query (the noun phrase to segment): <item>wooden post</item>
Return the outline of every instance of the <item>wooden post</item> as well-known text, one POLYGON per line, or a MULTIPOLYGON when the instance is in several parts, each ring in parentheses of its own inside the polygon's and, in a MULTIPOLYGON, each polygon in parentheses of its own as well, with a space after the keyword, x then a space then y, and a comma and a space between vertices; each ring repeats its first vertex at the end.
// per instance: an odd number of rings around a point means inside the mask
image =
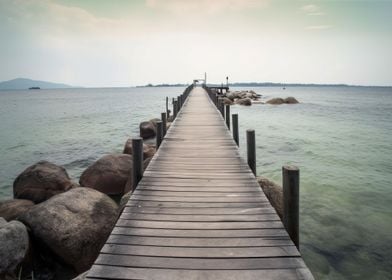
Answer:
POLYGON ((168 104, 168 97, 166 97, 166 117, 169 118, 170 116, 168 104))
POLYGON ((173 102, 173 121, 175 119, 177 115, 177 111, 178 107, 177 102, 175 99, 173 102))
POLYGON ((132 170, 133 171, 132 178, 132 191, 134 191, 135 190, 138 183, 141 179, 143 175, 143 140, 141 137, 137 137, 132 139, 132 159, 133 163, 132 170))
POLYGON ((299 169, 294 166, 282 166, 283 190, 283 222, 286 229, 290 237, 299 251, 299 169))
POLYGON ((239 139, 238 122, 238 114, 232 114, 232 119, 233 133, 233 137, 235 141, 237 144, 238 147, 239 145, 239 139))
POLYGON ((177 115, 180 110, 181 108, 180 100, 180 97, 178 95, 177 100, 177 115))
POLYGON ((162 141, 163 135, 163 128, 162 121, 157 121, 157 125, 156 142, 156 149, 158 149, 162 141))
POLYGON ((231 118, 230 113, 230 105, 225 105, 226 112, 225 110, 225 112, 226 124, 229 130, 230 130, 230 116, 231 118))
POLYGON ((255 131, 253 130, 249 129, 246 131, 247 147, 247 158, 248 164, 255 176, 256 176, 256 158, 255 139, 255 131))
POLYGON ((162 114, 161 112, 162 128, 162 138, 166 135, 167 127, 167 114, 163 112, 162 114))
POLYGON ((218 96, 215 92, 215 101, 214 99, 215 103, 215 106, 218 107, 218 96))

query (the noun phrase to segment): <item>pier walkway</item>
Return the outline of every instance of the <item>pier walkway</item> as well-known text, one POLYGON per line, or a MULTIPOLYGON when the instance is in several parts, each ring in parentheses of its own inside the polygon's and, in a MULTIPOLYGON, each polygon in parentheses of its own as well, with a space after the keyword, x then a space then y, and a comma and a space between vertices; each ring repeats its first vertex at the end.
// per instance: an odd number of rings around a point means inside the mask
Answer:
POLYGON ((88 279, 162 279, 166 280, 215 279, 229 280, 266 279, 313 279, 312 275, 301 258, 300 254, 290 239, 279 218, 262 191, 247 164, 240 156, 239 151, 221 115, 209 98, 204 89, 197 87, 193 89, 166 135, 159 149, 146 170, 95 263, 88 274, 88 279))

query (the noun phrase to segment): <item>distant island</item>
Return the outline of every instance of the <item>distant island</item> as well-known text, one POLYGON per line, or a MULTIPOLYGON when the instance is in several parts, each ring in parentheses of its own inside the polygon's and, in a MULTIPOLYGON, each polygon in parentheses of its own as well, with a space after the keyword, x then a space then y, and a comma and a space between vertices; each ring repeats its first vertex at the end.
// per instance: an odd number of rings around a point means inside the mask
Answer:
MULTIPOLYGON (((384 86, 360 85, 338 84, 327 84, 305 83, 284 83, 262 82, 238 82, 236 83, 228 83, 229 87, 280 87, 284 88, 291 87, 391 87, 389 86, 384 86)), ((139 86, 135 87, 184 87, 190 85, 188 84, 175 83, 177 84, 150 84, 139 86)), ((221 86, 222 84, 212 84, 208 83, 208 86, 214 87, 215 86, 221 86)), ((224 87, 227 83, 223 83, 224 87)))
POLYGON ((18 78, 16 79, 10 80, 2 82, 0 82, 0 90, 17 90, 38 89, 51 89, 68 88, 72 88, 72 86, 64 84, 58 83, 47 82, 45 81, 34 80, 23 78, 18 78))

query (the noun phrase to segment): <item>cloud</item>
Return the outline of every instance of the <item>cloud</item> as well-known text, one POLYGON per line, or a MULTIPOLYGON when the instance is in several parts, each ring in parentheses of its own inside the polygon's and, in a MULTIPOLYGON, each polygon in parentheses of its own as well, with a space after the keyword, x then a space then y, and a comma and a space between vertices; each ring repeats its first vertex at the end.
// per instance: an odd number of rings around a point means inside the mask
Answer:
POLYGON ((324 30, 329 29, 333 27, 332 25, 315 25, 311 26, 308 26, 304 29, 309 30, 324 30))
POLYGON ((310 5, 305 5, 301 7, 301 10, 305 12, 308 16, 320 16, 324 15, 324 12, 322 12, 320 7, 316 5, 312 4, 308 4, 310 5))
POLYGON ((268 4, 269 0, 213 0, 215 1, 207 0, 199 0, 195 1, 181 0, 146 0, 146 6, 153 9, 157 9, 164 10, 176 13, 197 12, 201 11, 210 14, 215 14, 227 10, 235 11, 240 10, 258 8, 263 7, 268 4))

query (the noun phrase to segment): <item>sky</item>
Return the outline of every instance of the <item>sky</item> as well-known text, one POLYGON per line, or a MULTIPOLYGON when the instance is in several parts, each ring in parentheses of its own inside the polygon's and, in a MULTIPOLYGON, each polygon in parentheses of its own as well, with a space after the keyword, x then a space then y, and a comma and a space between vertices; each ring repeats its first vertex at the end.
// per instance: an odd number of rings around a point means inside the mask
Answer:
POLYGON ((21 77, 69 84, 74 86, 95 87, 135 86, 150 83, 189 83, 196 78, 202 78, 207 71, 208 82, 222 83, 228 75, 230 82, 251 82, 314 83, 334 84, 339 83, 362 85, 392 85, 392 0, 197 0, 0 0, 0 81, 21 77))

